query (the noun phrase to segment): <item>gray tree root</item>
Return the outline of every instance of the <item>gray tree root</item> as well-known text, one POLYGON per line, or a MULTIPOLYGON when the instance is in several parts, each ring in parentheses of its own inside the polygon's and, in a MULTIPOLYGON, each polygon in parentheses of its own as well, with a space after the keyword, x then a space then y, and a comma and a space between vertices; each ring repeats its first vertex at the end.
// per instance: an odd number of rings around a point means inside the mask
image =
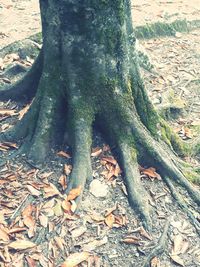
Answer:
POLYGON ((23 78, 12 85, 8 88, 4 88, 0 90, 0 99, 1 101, 5 101, 10 100, 20 102, 27 102, 31 100, 35 95, 36 94, 40 78, 42 73, 43 65, 43 50, 41 50, 33 65, 29 71, 27 72, 23 78))
MULTIPOLYGON (((73 120, 73 114, 71 120, 70 118, 71 124, 70 122, 71 127, 70 127, 72 147, 73 161, 73 169, 70 178, 67 190, 68 193, 71 189, 80 187, 81 186, 82 193, 85 186, 85 184, 87 179, 92 179, 92 171, 90 154, 91 154, 92 131, 91 127, 92 123, 90 120, 90 122, 85 119, 87 118, 80 117, 79 119, 73 120)), ((76 200, 78 204, 79 203, 81 199, 82 195, 76 200)))
MULTIPOLYGON (((124 173, 130 203, 137 212, 146 229, 151 228, 151 219, 148 204, 148 198, 142 186, 137 165, 138 158, 148 158, 158 170, 162 176, 166 176, 175 183, 180 185, 184 188, 195 203, 200 204, 200 193, 189 183, 181 169, 181 162, 177 161, 177 156, 166 146, 160 141, 159 128, 162 124, 148 97, 140 75, 136 55, 133 47, 135 40, 133 34, 130 6, 130 1, 100 1, 98 9, 94 1, 58 1, 40 1, 42 17, 44 57, 40 54, 33 67, 22 82, 20 97, 24 94, 24 99, 29 99, 36 94, 29 111, 17 125, 5 135, 10 141, 25 140, 21 151, 25 152, 31 162, 44 162, 55 140, 56 131, 61 131, 58 118, 64 117, 65 121, 63 132, 67 128, 73 155, 73 168, 67 191, 80 186, 83 191, 87 179, 92 176, 90 153, 92 134, 92 123, 101 124, 101 131, 105 133, 111 144, 115 145, 119 150, 119 155, 124 173), (66 106, 66 112, 62 113, 59 106, 66 106), (32 94, 25 90, 29 84, 32 94), (105 20, 102 28, 102 15, 105 20)), ((171 186, 166 178, 167 186, 171 186)), ((180 202, 176 194, 173 196, 180 202)), ((182 208, 186 211, 184 204, 182 208)))
POLYGON ((165 176, 164 175, 164 180, 166 183, 171 192, 172 196, 173 196, 177 203, 184 212, 186 213, 194 227, 196 228, 196 230, 200 236, 200 224, 197 219, 194 213, 190 210, 188 206, 184 200, 177 191, 177 190, 174 186, 169 177, 165 176))
POLYGON ((155 246, 146 259, 142 267, 149 267, 151 263, 151 261, 154 257, 159 255, 159 256, 163 254, 165 252, 167 241, 167 236, 170 224, 170 217, 166 222, 163 232, 160 238, 159 239, 158 244, 155 246))
POLYGON ((31 144, 28 153, 28 157, 29 161, 31 161, 35 163, 41 163, 41 162, 48 154, 50 150, 53 135, 56 129, 56 119, 55 121, 56 114, 58 107, 58 99, 54 99, 49 96, 45 95, 43 98, 39 115, 35 128, 35 131, 31 139, 31 144), (40 151, 40 153, 37 152, 40 151))
POLYGON ((32 135, 34 130, 35 124, 37 120, 38 114, 39 116, 40 104, 40 100, 39 98, 35 98, 32 103, 29 109, 29 110, 20 121, 18 121, 16 125, 4 133, 1 133, 0 138, 2 141, 15 142, 20 142, 20 141, 28 136, 32 135))
POLYGON ((182 172, 177 167, 174 161, 170 158, 168 153, 160 146, 159 142, 154 139, 146 130, 142 124, 141 124, 137 118, 134 118, 133 121, 132 131, 141 145, 145 148, 148 154, 153 158, 154 158, 160 172, 164 174, 166 174, 186 189, 192 199, 199 205, 200 203, 200 192, 196 189, 194 187, 184 176, 182 172))
POLYGON ((148 196, 146 192, 141 183, 141 180, 138 166, 137 159, 136 151, 127 144, 123 143, 120 143, 119 145, 122 164, 124 171, 124 177, 128 193, 129 202, 130 204, 139 215, 141 220, 142 220, 143 224, 146 229, 151 230, 152 228, 150 216, 149 212, 148 197, 148 196))

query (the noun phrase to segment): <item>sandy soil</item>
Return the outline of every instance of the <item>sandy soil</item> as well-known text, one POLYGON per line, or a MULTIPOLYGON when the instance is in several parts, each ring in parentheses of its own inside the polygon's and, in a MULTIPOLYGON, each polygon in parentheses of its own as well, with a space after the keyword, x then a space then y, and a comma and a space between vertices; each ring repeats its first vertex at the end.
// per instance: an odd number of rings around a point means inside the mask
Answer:
POLYGON ((35 0, 22 0, 18 1, 10 0, 1 0, 0 5, 0 48, 16 40, 21 40, 39 31, 40 29, 40 20, 39 5, 39 1, 35 0))
MULTIPOLYGON (((33 34, 39 31, 40 29, 39 1, 35 0, 1 0, 0 7, 0 48, 16 40, 20 40, 33 34)), ((133 21, 134 25, 142 25, 146 23, 150 23, 158 21, 168 22, 172 21, 176 19, 186 19, 190 20, 199 19, 200 15, 200 0, 191 0, 193 1, 185 0, 162 1, 156 0, 157 1, 147 0, 135 0, 132 5, 133 21)))

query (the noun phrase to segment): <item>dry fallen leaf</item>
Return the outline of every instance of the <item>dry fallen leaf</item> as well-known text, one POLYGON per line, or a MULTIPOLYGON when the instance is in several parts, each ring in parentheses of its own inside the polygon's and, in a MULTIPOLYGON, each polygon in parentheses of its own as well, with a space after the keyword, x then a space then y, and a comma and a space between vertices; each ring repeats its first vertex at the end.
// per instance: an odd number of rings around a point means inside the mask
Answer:
POLYGON ((117 163, 114 170, 114 176, 117 177, 118 177, 118 175, 122 173, 122 172, 118 164, 119 163, 117 163))
POLYGON ((33 217, 31 216, 27 216, 23 218, 23 221, 24 225, 28 227, 29 228, 34 228, 35 226, 35 221, 33 217))
POLYGON ((44 180, 50 177, 53 173, 54 172, 46 172, 44 173, 43 173, 39 175, 40 177, 40 179, 44 180))
POLYGON ((151 260, 150 265, 150 267, 161 267, 161 264, 159 258, 155 257, 151 260))
POLYGON ((52 197, 58 195, 60 195, 60 193, 58 189, 57 190, 56 186, 51 183, 48 183, 50 184, 44 187, 45 196, 43 197, 47 198, 52 197))
POLYGON ((102 161, 104 161, 112 164, 115 165, 117 164, 117 162, 112 156, 108 156, 106 157, 102 157, 102 161))
POLYGON ((184 261, 177 255, 170 255, 171 259, 177 264, 184 267, 184 261))
POLYGON ((60 216, 64 215, 63 214, 62 203, 62 201, 58 199, 56 199, 56 204, 53 208, 54 214, 59 217, 60 216))
POLYGON ((18 112, 18 116, 19 114, 18 119, 21 120, 22 119, 25 114, 26 114, 29 109, 31 104, 28 104, 28 105, 23 108, 23 109, 18 112))
POLYGON ((42 193, 40 191, 36 189, 32 186, 31 185, 27 185, 27 188, 31 194, 31 195, 36 196, 38 196, 42 193))
POLYGON ((25 231, 27 231, 27 228, 23 227, 15 227, 17 228, 13 228, 8 230, 8 234, 19 233, 25 231))
POLYGON ((60 266, 62 267, 76 267, 76 266, 84 261, 85 261, 89 258, 90 254, 87 252, 82 252, 78 253, 74 253, 68 256, 68 257, 65 262, 60 266))
POLYGON ((28 256, 26 256, 26 260, 28 264, 29 267, 37 267, 37 264, 35 260, 28 256))
POLYGON ((54 207, 55 203, 55 199, 52 199, 48 201, 42 206, 43 211, 44 210, 49 209, 54 207))
POLYGON ((76 228, 71 231, 71 234, 72 238, 76 238, 82 236, 87 230, 86 226, 82 226, 77 228, 76 228))
POLYGON ((32 248, 36 246, 36 244, 30 241, 26 240, 18 240, 14 241, 9 244, 8 243, 8 247, 16 250, 22 250, 32 248))
POLYGON ((77 205, 75 201, 73 200, 69 201, 71 202, 71 211, 73 214, 76 210, 77 209, 77 205))
POLYGON ((132 235, 133 236, 128 236, 123 239, 122 242, 128 244, 140 245, 140 243, 141 239, 137 237, 132 235))
POLYGON ((0 150, 5 151, 9 150, 10 149, 18 149, 18 148, 17 144, 9 142, 2 142, 4 143, 0 143, 0 150))
POLYGON ((40 254, 40 256, 38 260, 39 260, 39 262, 42 267, 49 267, 49 263, 48 265, 49 260, 42 254, 40 254))
POLYGON ((2 109, 0 109, 0 116, 13 116, 18 114, 16 110, 2 109))
POLYGON ((41 226, 42 226, 46 228, 48 225, 48 217, 43 214, 41 214, 39 215, 39 219, 41 226))
POLYGON ((95 212, 95 211, 91 214, 90 215, 91 219, 94 221, 99 222, 103 222, 105 219, 102 215, 95 212))
POLYGON ((180 254, 181 249, 183 244, 183 236, 180 234, 177 235, 176 234, 173 240, 173 246, 172 253, 173 255, 177 255, 180 254))
POLYGON ((57 154, 58 156, 66 158, 71 158, 71 156, 67 153, 63 151, 59 151, 57 154))
POLYGON ((193 134, 192 130, 191 130, 188 128, 184 126, 178 131, 178 134, 181 138, 185 140, 186 139, 192 139, 194 137, 193 134))
POLYGON ((117 209, 117 203, 115 203, 115 205, 113 207, 106 209, 105 213, 105 217, 106 217, 110 214, 117 209))
POLYGON ((94 240, 88 243, 84 244, 81 246, 84 251, 92 251, 96 249, 96 248, 101 246, 107 243, 108 241, 108 237, 106 236, 104 236, 103 239, 98 240, 94 240))
POLYGON ((115 221, 115 217, 111 212, 105 219, 105 221, 106 225, 110 228, 112 228, 115 221))
POLYGON ((142 227, 140 227, 139 232, 142 236, 150 240, 151 242, 152 240, 152 238, 146 230, 142 227))
POLYGON ((95 147, 97 148, 93 148, 92 151, 91 156, 93 157, 97 157, 102 153, 102 149, 99 147, 95 147))
POLYGON ((62 187, 62 190, 65 190, 67 187, 67 182, 66 175, 64 174, 62 174, 59 179, 59 183, 62 187))
POLYGON ((161 178, 159 174, 157 173, 155 168, 151 167, 146 169, 140 166, 139 167, 139 171, 143 174, 149 177, 150 178, 155 178, 159 180, 161 180, 161 178))
POLYGON ((65 213, 71 213, 71 203, 69 201, 65 200, 63 200, 62 205, 62 207, 65 213))
POLYGON ((70 191, 67 197, 68 202, 69 200, 73 200, 77 198, 81 193, 82 191, 82 187, 80 186, 76 188, 74 188, 71 190, 70 191))
POLYGON ((0 228, 0 240, 5 241, 6 242, 10 240, 9 235, 8 236, 7 232, 0 228))
POLYGON ((56 244, 60 250, 64 251, 64 247, 65 243, 64 239, 58 236, 55 236, 54 239, 56 243, 56 244))
POLYGON ((27 216, 23 218, 23 221, 24 225, 28 227, 29 228, 28 230, 28 234, 29 238, 33 237, 35 234, 35 230, 36 224, 35 219, 31 216, 27 216))
POLYGON ((70 165, 64 164, 63 171, 66 176, 67 176, 71 173, 72 169, 72 165, 70 165))
POLYGON ((126 187, 122 181, 121 186, 121 188, 123 192, 127 197, 128 195, 128 193, 126 187))
POLYGON ((113 226, 114 227, 119 228, 123 226, 126 226, 128 224, 128 220, 126 216, 124 215, 118 215, 120 216, 115 216, 115 222, 113 226))
POLYGON ((186 240, 184 240, 182 246, 180 253, 183 254, 185 254, 189 248, 189 242, 186 240))
POLYGON ((35 210, 35 206, 31 204, 30 204, 26 206, 22 212, 22 216, 24 217, 29 216, 33 213, 32 212, 36 211, 35 210))

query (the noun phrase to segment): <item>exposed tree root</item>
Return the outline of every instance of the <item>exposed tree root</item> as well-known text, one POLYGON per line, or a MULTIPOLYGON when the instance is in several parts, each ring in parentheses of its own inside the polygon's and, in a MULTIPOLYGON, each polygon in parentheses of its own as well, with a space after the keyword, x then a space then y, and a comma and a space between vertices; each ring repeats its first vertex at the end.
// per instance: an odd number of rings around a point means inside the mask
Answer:
MULTIPOLYGON (((152 158, 155 165, 163 176, 170 176, 165 180, 172 192, 172 194, 182 208, 187 214, 199 232, 199 224, 192 213, 188 210, 187 205, 182 203, 174 188, 172 186, 171 179, 188 191, 190 197, 198 204, 200 203, 199 193, 184 176, 175 163, 176 156, 168 149, 163 148, 159 142, 153 138, 149 131, 144 126, 140 121, 136 111, 130 107, 126 106, 121 101, 116 104, 118 108, 118 114, 121 125, 115 123, 108 126, 110 121, 116 121, 114 109, 112 113, 104 112, 108 115, 100 118, 105 121, 105 126, 110 129, 108 133, 118 147, 128 193, 129 201, 131 205, 135 210, 142 221, 145 228, 151 230, 151 220, 148 202, 148 196, 141 184, 137 161, 139 157, 143 156, 152 158), (122 111, 127 115, 122 117, 122 111), (122 110, 119 105, 123 105, 122 110)), ((26 140, 20 152, 25 152, 29 159, 33 164, 42 162, 48 154, 55 138, 55 132, 57 128, 56 121, 62 101, 62 94, 55 97, 47 90, 48 86, 47 80, 42 78, 39 87, 45 90, 38 90, 37 94, 31 106, 29 111, 7 136, 7 140, 11 141, 21 139, 26 140)), ((68 114, 64 116, 67 121, 67 131, 68 131, 73 154, 73 169, 67 191, 68 192, 73 188, 81 187, 83 191, 87 179, 92 176, 90 153, 92 136, 93 109, 85 106, 83 111, 79 101, 74 101, 68 101, 68 114)), ((53 88, 55 89, 61 86, 59 82, 55 82, 53 88)), ((81 195, 77 201, 81 201, 81 195)))
POLYGON ((200 155, 200 137, 196 137, 198 138, 194 138, 194 140, 190 140, 192 141, 188 142, 188 146, 190 147, 190 155, 192 156, 196 155, 200 155))
POLYGON ((167 241, 167 236, 170 224, 170 219, 172 218, 168 218, 168 220, 167 220, 161 236, 159 239, 158 244, 155 246, 146 259, 143 265, 143 267, 149 267, 151 265, 151 261, 154 257, 159 255, 159 256, 163 254, 165 252, 167 241))
POLYGON ((128 145, 123 143, 121 143, 120 145, 119 143, 121 157, 122 159, 122 164, 124 171, 125 177, 125 181, 127 188, 129 198, 129 202, 130 204, 139 215, 141 220, 142 220, 143 224, 146 229, 151 230, 152 227, 151 222, 149 211, 148 198, 148 196, 141 183, 140 175, 138 167, 136 151, 128 145))
POLYGON ((91 126, 92 122, 87 120, 86 118, 80 117, 79 119, 73 120, 75 114, 71 114, 70 124, 71 126, 70 132, 72 133, 71 136, 72 147, 73 161, 73 167, 69 182, 67 189, 68 193, 71 189, 81 187, 81 191, 82 191, 81 195, 76 199, 77 204, 80 202, 85 185, 87 179, 92 179, 92 171, 90 154, 91 154, 92 131, 91 126))
POLYGON ((185 201, 180 195, 177 191, 173 184, 169 178, 170 177, 164 176, 164 179, 171 192, 172 196, 173 196, 177 203, 185 213, 186 213, 194 227, 195 227, 199 235, 200 235, 200 224, 197 219, 195 215, 189 208, 185 201))
POLYGON ((40 105, 40 110, 39 115, 32 133, 31 134, 31 135, 27 137, 30 139, 31 145, 29 145, 29 150, 27 151, 28 159, 33 162, 36 163, 41 163, 47 156, 50 150, 53 140, 53 136, 55 135, 56 127, 56 119, 57 113, 59 106, 60 103, 59 98, 54 98, 45 94, 42 98, 42 101, 40 105), (37 152, 40 151, 40 153, 37 152))
POLYGON ((186 189, 192 199, 198 204, 200 204, 200 192, 196 189, 194 187, 184 176, 182 172, 178 168, 173 160, 173 155, 171 152, 172 156, 172 159, 169 155, 160 145, 158 141, 157 141, 150 135, 148 133, 141 123, 138 121, 137 117, 134 121, 132 128, 133 134, 135 134, 138 141, 146 150, 147 153, 154 159, 157 166, 161 174, 167 175, 186 189))
POLYGON ((30 70, 27 72, 23 78, 14 84, 9 88, 1 89, 0 94, 0 100, 2 101, 6 101, 10 99, 14 101, 25 102, 32 100, 32 99, 35 95, 36 94, 40 78, 42 73, 43 63, 43 50, 41 50, 38 56, 30 70))
MULTIPOLYGON (((61 1, 58 6, 57 1, 40 1, 42 16, 43 38, 43 49, 32 68, 21 82, 20 88, 16 87, 7 91, 0 92, 0 99, 30 100, 34 95, 35 97, 28 112, 15 127, 3 135, 7 141, 23 141, 20 153, 25 153, 32 164, 44 162, 54 144, 62 142, 65 130, 69 133, 69 139, 73 154, 73 169, 67 190, 81 186, 83 191, 87 178, 91 177, 90 149, 93 123, 100 124, 102 132, 106 133, 108 139, 118 148, 129 196, 130 205, 136 210, 146 229, 151 228, 151 219, 148 207, 148 198, 142 187, 137 164, 138 158, 145 162, 147 158, 158 170, 163 177, 167 176, 171 180, 185 189, 196 204, 200 204, 200 193, 186 178, 183 170, 181 161, 177 160, 177 155, 171 151, 170 147, 175 149, 175 145, 179 148, 178 143, 174 142, 168 128, 161 120, 151 103, 148 97, 140 75, 136 55, 133 46, 134 42, 130 6, 130 1, 119 1, 115 4, 111 1, 101 1, 97 8, 95 3, 91 1, 61 1), (102 28, 102 14, 105 21, 102 28), (59 131, 61 138, 56 137, 59 131), (163 145, 164 140, 168 145, 163 145)), ((191 217, 184 204, 182 207, 191 217)), ((175 192, 174 195, 178 203, 180 202, 175 192)), ((172 184, 166 179, 169 188, 172 184)))
POLYGON ((1 133, 1 140, 8 141, 13 141, 18 142, 25 138, 29 135, 30 136, 33 131, 34 127, 35 127, 35 123, 39 115, 40 105, 40 99, 36 98, 35 98, 31 105, 30 109, 29 110, 22 119, 23 120, 18 121, 16 125, 15 126, 4 133, 1 133))

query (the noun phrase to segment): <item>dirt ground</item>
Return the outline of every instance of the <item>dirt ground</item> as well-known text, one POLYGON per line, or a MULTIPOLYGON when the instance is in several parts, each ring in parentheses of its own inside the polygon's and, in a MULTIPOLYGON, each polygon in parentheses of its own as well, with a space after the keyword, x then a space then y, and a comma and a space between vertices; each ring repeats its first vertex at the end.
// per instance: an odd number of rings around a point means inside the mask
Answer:
MULTIPOLYGON (((0 166, 0 266, 5 267, 39 266, 46 267, 60 266, 71 254, 71 260, 83 258, 87 260, 78 265, 79 261, 73 266, 132 267, 142 267, 145 260, 159 240, 168 219, 170 223, 167 235, 165 252, 161 255, 155 255, 150 267, 173 267, 177 266, 194 267, 200 266, 200 238, 187 216, 177 205, 169 190, 161 179, 153 178, 149 175, 140 174, 143 184, 150 196, 150 204, 152 211, 153 230, 150 235, 142 229, 139 221, 130 207, 127 200, 125 187, 118 166, 109 149, 100 136, 96 135, 93 147, 92 159, 93 169, 93 180, 88 183, 84 193, 80 211, 78 215, 65 213, 66 208, 63 193, 65 178, 69 176, 71 165, 71 155, 68 147, 63 147, 64 154, 53 151, 54 156, 48 159, 43 169, 37 169, 27 163, 25 159, 18 158, 0 166)), ((177 33, 175 37, 156 38, 140 42, 146 50, 155 68, 153 73, 142 69, 143 76, 150 96, 156 107, 169 109, 170 123, 184 141, 193 140, 197 136, 200 122, 200 28, 187 34, 177 33)), ((38 1, 12 0, 1 0, 0 7, 0 48, 17 40, 24 39, 40 30, 40 21, 38 1)), ((200 1, 149 1, 142 1, 134 0, 132 7, 134 25, 160 21, 172 21, 178 18, 191 20, 198 19, 200 12, 200 1)), ((16 123, 22 113, 22 107, 12 102, 0 103, 0 110, 7 110, 12 111, 10 115, 1 115, 0 122, 1 132, 16 123)), ((180 187, 179 192, 182 198, 186 200, 192 212, 197 208, 180 187)), ((187 157, 185 160, 199 166, 199 160, 187 157)), ((2 157, 7 157, 6 147, 0 146, 2 157)), ((30 57, 26 61, 31 64, 30 57)), ((150 166, 144 166, 148 171, 150 166)))
MULTIPOLYGON (((39 1, 33 0, 1 0, 0 5, 0 48, 16 40, 20 40, 25 38, 39 31, 40 29, 40 20, 39 5, 39 1)), ((166 22, 170 22, 176 19, 183 19, 192 20, 199 19, 200 13, 200 0, 191 0, 193 1, 185 0, 162 1, 156 0, 157 1, 145 0, 134 0, 132 6, 133 22, 136 26, 159 21, 166 22)))

